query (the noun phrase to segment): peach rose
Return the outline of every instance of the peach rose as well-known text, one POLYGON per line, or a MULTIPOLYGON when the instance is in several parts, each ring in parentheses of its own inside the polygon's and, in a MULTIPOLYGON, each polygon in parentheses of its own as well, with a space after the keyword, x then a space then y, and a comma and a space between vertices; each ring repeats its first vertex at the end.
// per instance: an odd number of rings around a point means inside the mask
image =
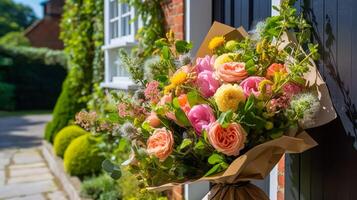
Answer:
POLYGON ((276 63, 274 63, 270 65, 267 70, 266 74, 266 78, 271 79, 275 76, 274 75, 276 72, 287 73, 286 67, 282 64, 276 63))
POLYGON ((172 153, 174 144, 174 139, 171 131, 167 130, 165 129, 167 128, 159 128, 161 129, 156 129, 147 141, 147 152, 149 155, 153 155, 157 157, 161 161, 163 161, 172 153))
POLYGON ((239 82, 248 77, 248 74, 246 70, 245 69, 245 65, 244 63, 236 62, 227 62, 218 67, 216 73, 219 78, 225 82, 232 83, 239 82))
POLYGON ((156 113, 155 112, 151 112, 149 116, 147 117, 145 121, 147 121, 148 122, 150 126, 154 127, 154 128, 159 126, 161 123, 161 122, 156 113))
POLYGON ((246 133, 244 129, 239 124, 235 123, 230 124, 227 128, 223 128, 217 121, 212 124, 211 125, 208 132, 208 138, 210 143, 217 151, 227 155, 230 156, 235 156, 239 155, 239 151, 244 148, 244 144, 246 140, 246 133))

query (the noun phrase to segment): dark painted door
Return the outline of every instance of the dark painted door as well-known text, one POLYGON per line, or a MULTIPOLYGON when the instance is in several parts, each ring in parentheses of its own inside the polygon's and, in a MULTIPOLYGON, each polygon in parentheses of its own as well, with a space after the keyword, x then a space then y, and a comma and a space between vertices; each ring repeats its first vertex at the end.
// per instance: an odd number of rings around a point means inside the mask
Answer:
POLYGON ((322 127, 307 131, 318 141, 319 146, 303 154, 287 157, 286 192, 286 199, 337 200, 357 200, 357 113, 356 109, 357 97, 357 0, 305 0, 299 2, 300 11, 304 13, 313 26, 314 33, 313 38, 320 46, 321 59, 318 63, 319 70, 327 82, 336 110, 339 116, 335 121, 322 127))
MULTIPOLYGON (((357 98, 357 0, 300 0, 296 6, 299 12, 303 12, 313 26, 313 40, 320 44, 321 60, 317 63, 320 71, 327 83, 337 112, 339 117, 327 125, 308 131, 320 145, 304 154, 286 156, 286 172, 285 199, 290 200, 357 200, 357 112, 356 108, 357 98)), ((270 15, 271 11, 271 0, 213 0, 213 15, 215 20, 237 27, 242 25, 249 30, 259 21, 270 15)))

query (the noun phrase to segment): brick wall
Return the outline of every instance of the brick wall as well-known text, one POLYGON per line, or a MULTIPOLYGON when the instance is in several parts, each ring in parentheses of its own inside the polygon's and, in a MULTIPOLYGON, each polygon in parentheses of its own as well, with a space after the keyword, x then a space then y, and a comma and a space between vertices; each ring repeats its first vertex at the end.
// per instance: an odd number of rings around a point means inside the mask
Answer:
POLYGON ((52 49, 63 49, 63 42, 59 39, 60 29, 59 27, 60 19, 61 18, 57 17, 46 16, 45 18, 40 21, 31 26, 33 26, 26 30, 25 35, 30 41, 32 47, 46 47, 52 49))
POLYGON ((167 30, 171 29, 174 32, 177 39, 183 39, 184 37, 184 13, 185 9, 184 4, 184 0, 167 0, 162 3, 162 7, 164 12, 165 18, 166 28, 167 30))
POLYGON ((278 164, 278 189, 277 200, 284 200, 285 181, 285 154, 281 159, 278 164))

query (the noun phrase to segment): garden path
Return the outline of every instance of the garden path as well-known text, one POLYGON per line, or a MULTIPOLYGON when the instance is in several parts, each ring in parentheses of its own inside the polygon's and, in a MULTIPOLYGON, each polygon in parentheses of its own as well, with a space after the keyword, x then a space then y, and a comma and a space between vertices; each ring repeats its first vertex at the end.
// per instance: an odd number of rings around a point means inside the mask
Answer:
POLYGON ((39 115, 30 115, 18 116, 0 117, 0 200, 6 199, 17 200, 62 200, 66 200, 67 198, 59 182, 50 170, 41 152, 42 137, 44 130, 44 125, 50 120, 51 116, 44 114, 39 115))

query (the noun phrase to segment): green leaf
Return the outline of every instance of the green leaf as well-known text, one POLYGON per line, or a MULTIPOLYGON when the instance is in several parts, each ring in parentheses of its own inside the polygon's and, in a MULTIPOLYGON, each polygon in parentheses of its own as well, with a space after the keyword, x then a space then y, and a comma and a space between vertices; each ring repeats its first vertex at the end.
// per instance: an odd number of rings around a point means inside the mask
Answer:
POLYGON ((187 93, 187 98, 190 105, 192 108, 195 105, 202 103, 204 103, 205 102, 198 92, 199 91, 194 91, 196 90, 192 91, 191 91, 187 93))
POLYGON ((209 176, 218 172, 221 171, 221 164, 220 163, 215 165, 203 176, 209 176))
POLYGON ((185 113, 180 109, 176 109, 175 114, 175 116, 178 121, 179 122, 184 126, 189 126, 191 125, 185 113))
POLYGON ((205 147, 204 141, 203 143, 200 139, 195 145, 194 148, 196 150, 203 150, 205 147))
POLYGON ((223 156, 219 154, 215 153, 213 153, 208 159, 208 163, 212 165, 223 162, 225 162, 225 160, 223 156))
POLYGON ((163 46, 162 49, 162 55, 165 60, 169 60, 170 58, 170 50, 168 46, 163 46))
POLYGON ((146 121, 142 123, 141 127, 148 132, 151 132, 153 129, 147 121, 146 121))
POLYGON ((191 140, 187 138, 185 138, 182 142, 180 146, 179 145, 179 150, 185 149, 187 147, 192 144, 192 140, 191 140))
POLYGON ((118 150, 119 151, 123 152, 126 148, 128 146, 128 142, 123 138, 122 137, 119 141, 118 150))
POLYGON ((113 179, 119 179, 121 176, 121 169, 110 161, 111 160, 107 159, 102 162, 102 166, 103 170, 107 172, 113 179))
POLYGON ((252 95, 251 94, 245 104, 244 111, 248 112, 246 111, 248 111, 253 107, 254 103, 254 96, 252 95))
POLYGON ((192 48, 192 44, 189 43, 183 40, 177 40, 175 43, 175 47, 177 52, 183 54, 181 53, 186 53, 192 48))
POLYGON ((232 110, 228 110, 230 111, 227 111, 221 114, 218 120, 218 123, 221 124, 222 127, 224 128, 228 127, 229 124, 232 119, 233 115, 233 111, 232 110))
POLYGON ((175 97, 172 102, 174 108, 179 109, 180 109, 180 107, 179 102, 177 97, 175 97))

